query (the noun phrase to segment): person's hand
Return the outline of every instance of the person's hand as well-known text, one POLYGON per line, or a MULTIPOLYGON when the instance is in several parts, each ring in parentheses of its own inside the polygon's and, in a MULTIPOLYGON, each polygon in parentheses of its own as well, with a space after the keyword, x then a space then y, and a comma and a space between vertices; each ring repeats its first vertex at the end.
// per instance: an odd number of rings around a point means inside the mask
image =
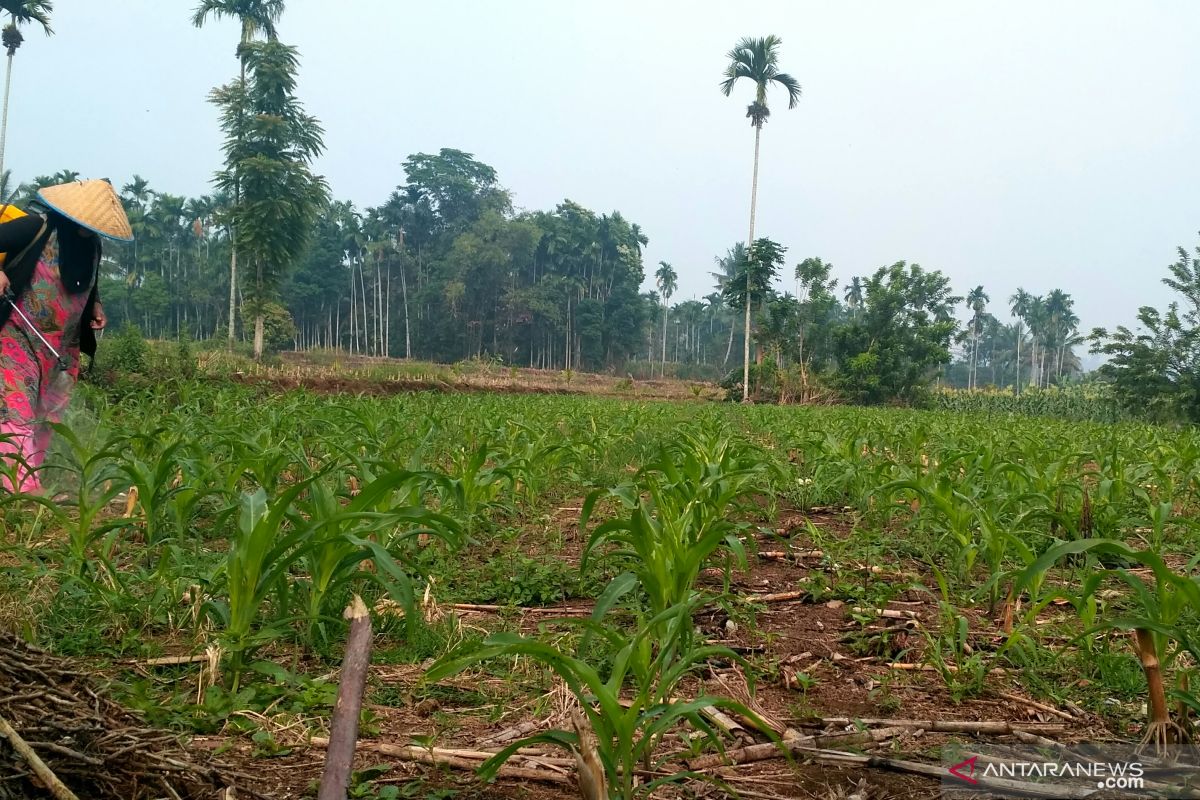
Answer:
POLYGON ((93 316, 91 322, 91 328, 94 330, 100 330, 105 328, 107 324, 107 319, 102 306, 98 301, 94 305, 93 316))
POLYGON ((0 295, 4 295, 8 293, 11 284, 7 274, 0 270, 0 295))

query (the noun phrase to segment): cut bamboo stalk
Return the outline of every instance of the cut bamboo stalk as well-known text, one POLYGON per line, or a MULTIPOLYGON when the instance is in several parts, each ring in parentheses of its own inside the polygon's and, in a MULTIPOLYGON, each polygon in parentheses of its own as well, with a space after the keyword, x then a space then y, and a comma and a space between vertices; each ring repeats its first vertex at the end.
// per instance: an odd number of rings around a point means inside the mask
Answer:
POLYGON ((351 622, 339 682, 338 698, 332 714, 331 729, 318 800, 345 800, 350 782, 367 671, 369 666, 372 640, 371 615, 360 597, 355 595, 344 615, 351 622))
POLYGON ((30 767, 36 776, 56 800, 79 800, 77 796, 68 788, 14 729, 10 725, 7 720, 0 716, 0 734, 7 738, 13 749, 30 767))
MULTIPOLYGON (((455 757, 443 754, 438 748, 429 748, 370 742, 357 744, 357 749, 376 753, 405 761, 450 767, 470 771, 476 771, 484 759, 455 757)), ((571 779, 557 772, 521 768, 505 765, 500 768, 497 776, 562 784, 569 784, 571 779)), ((315 747, 324 748, 329 746, 329 739, 321 737, 313 737, 310 742, 315 747)), ((479 753, 489 758, 495 753, 479 753)))

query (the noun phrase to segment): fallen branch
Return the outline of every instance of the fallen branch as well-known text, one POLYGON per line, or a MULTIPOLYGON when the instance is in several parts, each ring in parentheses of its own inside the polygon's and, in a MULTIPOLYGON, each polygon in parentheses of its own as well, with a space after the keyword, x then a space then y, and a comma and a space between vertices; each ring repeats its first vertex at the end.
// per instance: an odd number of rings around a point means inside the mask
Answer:
MULTIPOLYGON (((422 763, 471 771, 476 771, 482 761, 496 754, 478 751, 475 755, 483 758, 468 758, 448 755, 436 748, 431 748, 360 742, 356 748, 360 751, 368 751, 395 758, 402 761, 422 763)), ((499 768, 498 777, 503 777, 559 784, 571 784, 570 778, 557 772, 521 768, 505 765, 499 768)), ((313 747, 324 748, 328 746, 330 740, 320 737, 314 737, 309 741, 313 747)))
POLYGON ((915 720, 841 717, 814 718, 796 721, 802 727, 842 728, 850 726, 858 726, 891 728, 918 729, 931 733, 968 733, 986 735, 1006 736, 1010 735, 1017 736, 1021 732, 1035 734, 1061 735, 1066 733, 1066 726, 1058 723, 1025 723, 1002 721, 915 720))
POLYGON ((1073 715, 1050 706, 1039 702, 1012 694, 998 691, 997 695, 1002 698, 1013 702, 1021 704, 1040 711, 1054 715, 1071 722, 1079 722, 1078 718, 1073 715))
MULTIPOLYGON (((901 663, 889 663, 885 665, 889 669, 905 671, 920 671, 935 672, 943 669, 951 674, 959 672, 959 668, 955 665, 947 664, 940 668, 932 665, 923 664, 901 663)), ((988 674, 1001 675, 1008 674, 1009 670, 998 667, 988 671, 988 674)))
POLYGON ((796 754, 813 748, 852 746, 885 741, 902 735, 907 729, 897 727, 884 729, 841 734, 795 737, 776 743, 757 744, 721 753, 703 756, 685 761, 689 769, 698 771, 733 765, 752 763, 796 754))
POLYGON ((805 551, 795 551, 791 552, 783 551, 759 551, 757 555, 760 559, 774 561, 798 561, 806 559, 818 559, 823 558, 824 554, 822 550, 809 550, 805 551))
POLYGON ((456 603, 445 607, 458 611, 488 613, 514 612, 522 614, 558 614, 564 616, 590 615, 594 609, 583 607, 533 607, 456 603))
POLYGON ((143 660, 131 660, 125 663, 149 667, 186 665, 190 664, 206 662, 209 658, 207 654, 200 654, 188 656, 171 656, 147 659, 143 660))
POLYGON ((880 618, 902 620, 918 620, 917 614, 911 611, 891 609, 870 609, 858 607, 854 607, 850 610, 855 614, 866 615, 873 615, 880 618))
POLYGON ((808 591, 796 590, 796 591, 762 594, 749 594, 741 596, 742 601, 746 603, 769 603, 782 602, 796 600, 804 600, 812 597, 808 591))
POLYGON ((4 718, 0 716, 0 734, 7 738, 14 751, 28 764, 38 778, 56 800, 79 800, 77 796, 66 786, 4 718))

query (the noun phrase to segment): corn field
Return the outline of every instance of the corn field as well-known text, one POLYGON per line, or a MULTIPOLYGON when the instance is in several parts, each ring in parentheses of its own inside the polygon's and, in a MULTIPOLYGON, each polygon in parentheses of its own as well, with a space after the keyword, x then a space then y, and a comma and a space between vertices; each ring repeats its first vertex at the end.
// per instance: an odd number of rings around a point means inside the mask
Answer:
MULTIPOLYGON (((928 591, 939 611, 910 652, 958 699, 987 692, 995 668, 1020 671, 1041 688, 1083 673, 1097 686, 1143 671, 1129 692, 1148 702, 1139 731, 1164 745, 1192 738, 1200 652, 1200 591, 1195 543, 1200 516, 1200 433, 1107 420, 1104 402, 1079 392, 937 396, 944 411, 766 407, 565 397, 418 393, 379 397, 285 393, 207 382, 177 381, 112 401, 90 387, 61 427, 45 479, 71 498, 65 504, 17 495, 0 498, 5 548, 0 624, 67 653, 111 658, 172 652, 208 654, 186 703, 168 690, 134 684, 129 701, 172 712, 169 724, 195 731, 254 703, 266 684, 322 671, 345 636, 341 611, 356 593, 397 620, 380 634, 400 659, 427 663, 429 681, 478 670, 543 670, 566 686, 581 711, 570 726, 516 741, 485 766, 493 774, 522 746, 547 743, 578 752, 585 736, 597 739, 595 774, 606 796, 630 797, 650 791, 634 774, 661 754, 665 737, 683 727, 702 750, 720 736, 700 712, 720 707, 754 721, 762 714, 743 697, 688 692, 702 666, 716 658, 754 675, 765 669, 696 627, 705 607, 741 608, 731 578, 781 543, 780 519, 805 519, 794 538, 824 557, 824 571, 796 572, 790 587, 815 597, 878 607, 916 585, 928 591), (587 613, 564 628, 491 630, 486 637, 446 630, 444 609, 455 603, 531 607, 583 602, 587 613), (813 508, 846 521, 841 536, 813 524, 813 508), (582 544, 572 560, 565 555, 569 538, 582 544), (865 575, 845 564, 874 564, 865 575)), ((665 782, 687 780, 687 770, 662 767, 665 782)))

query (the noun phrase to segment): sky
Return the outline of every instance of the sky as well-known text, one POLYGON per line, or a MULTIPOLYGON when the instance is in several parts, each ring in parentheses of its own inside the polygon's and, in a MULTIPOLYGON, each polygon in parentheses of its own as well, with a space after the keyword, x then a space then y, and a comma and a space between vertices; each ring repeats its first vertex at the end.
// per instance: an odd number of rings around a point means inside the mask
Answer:
MULTIPOLYGON (((1139 305, 1165 305, 1171 294, 1160 282, 1178 247, 1200 245, 1200 3, 1189 0, 946 2, 761 0, 752 4, 690 0, 445 0, 436 4, 387 0, 288 0, 279 37, 302 53, 299 96, 325 126, 327 151, 317 164, 336 196, 364 207, 381 203, 404 178, 401 164, 410 153, 456 147, 495 167, 519 209, 550 209, 567 197, 600 213, 617 210, 647 231, 647 286, 659 260, 672 263, 680 277, 675 302, 710 293, 714 258, 747 236, 754 132, 743 115, 753 90, 742 84, 729 99, 717 90, 730 48, 744 35, 782 37, 781 66, 801 83, 804 95, 793 111, 777 90, 763 138, 756 236, 768 236, 789 248, 782 287, 791 289, 794 264, 811 255, 830 261, 841 284, 901 259, 948 274, 958 295, 981 283, 993 301, 989 309, 1008 322, 1008 298, 1018 286, 1038 295, 1058 287, 1074 295, 1082 329, 1133 323, 1139 305)), ((120 184, 139 173, 156 189, 191 196, 208 193, 221 157, 216 113, 207 92, 236 75, 237 24, 222 20, 197 31, 190 23, 193 0, 55 0, 52 38, 30 29, 14 63, 6 165, 18 181, 68 168, 120 184)))

